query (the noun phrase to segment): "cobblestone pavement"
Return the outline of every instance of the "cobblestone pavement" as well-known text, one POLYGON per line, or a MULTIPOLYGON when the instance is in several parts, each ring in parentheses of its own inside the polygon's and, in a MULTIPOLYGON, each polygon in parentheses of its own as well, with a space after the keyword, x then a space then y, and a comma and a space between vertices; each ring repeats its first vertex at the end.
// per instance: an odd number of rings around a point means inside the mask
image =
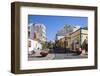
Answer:
POLYGON ((67 53, 69 54, 65 53, 67 54, 63 53, 63 54, 56 53, 52 53, 48 54, 46 57, 42 57, 38 56, 39 57, 33 56, 29 56, 28 59, 29 61, 36 60, 48 60, 61 59, 77 59, 84 58, 88 58, 88 55, 76 55, 72 53, 67 53))
POLYGON ((49 54, 45 57, 37 56, 29 56, 28 58, 29 62, 31 60, 51 60, 55 58, 55 54, 49 54))
POLYGON ((84 58, 88 58, 88 55, 75 55, 71 53, 72 54, 55 54, 55 58, 53 59, 75 59, 84 58))

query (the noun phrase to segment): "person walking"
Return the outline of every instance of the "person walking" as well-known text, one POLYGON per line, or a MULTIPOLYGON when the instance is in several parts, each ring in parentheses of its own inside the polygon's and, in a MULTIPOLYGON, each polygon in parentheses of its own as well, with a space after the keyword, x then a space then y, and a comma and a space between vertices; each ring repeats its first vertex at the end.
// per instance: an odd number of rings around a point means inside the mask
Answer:
POLYGON ((88 52, 88 38, 86 36, 86 38, 83 42, 82 46, 82 50, 85 50, 85 54, 89 53, 88 52))

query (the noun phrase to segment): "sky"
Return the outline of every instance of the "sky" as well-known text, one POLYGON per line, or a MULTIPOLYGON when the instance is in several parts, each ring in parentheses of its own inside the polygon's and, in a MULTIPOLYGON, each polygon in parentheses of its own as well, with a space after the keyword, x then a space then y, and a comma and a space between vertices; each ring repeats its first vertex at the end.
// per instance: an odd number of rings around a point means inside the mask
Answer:
POLYGON ((77 25, 81 27, 84 27, 88 25, 88 18, 86 17, 82 17, 68 16, 53 16, 47 15, 49 16, 45 15, 28 15, 28 25, 32 23, 37 23, 44 24, 46 28, 46 33, 47 39, 48 41, 56 39, 55 38, 55 36, 58 30, 64 26, 65 24, 72 25, 77 25))

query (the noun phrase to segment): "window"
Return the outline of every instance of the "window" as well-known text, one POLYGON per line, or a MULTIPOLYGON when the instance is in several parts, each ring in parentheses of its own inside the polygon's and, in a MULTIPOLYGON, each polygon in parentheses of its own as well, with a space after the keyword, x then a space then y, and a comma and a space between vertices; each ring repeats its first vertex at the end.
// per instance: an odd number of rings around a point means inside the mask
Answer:
POLYGON ((31 41, 28 41, 28 46, 31 47, 31 41))

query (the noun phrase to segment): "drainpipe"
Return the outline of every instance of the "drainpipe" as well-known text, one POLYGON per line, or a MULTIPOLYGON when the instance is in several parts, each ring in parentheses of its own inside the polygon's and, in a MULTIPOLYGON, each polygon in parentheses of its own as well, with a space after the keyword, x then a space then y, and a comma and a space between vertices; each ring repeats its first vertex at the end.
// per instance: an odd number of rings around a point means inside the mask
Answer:
POLYGON ((80 28, 80 48, 81 46, 81 39, 82 41, 81 37, 82 39, 81 32, 82 28, 80 28))

